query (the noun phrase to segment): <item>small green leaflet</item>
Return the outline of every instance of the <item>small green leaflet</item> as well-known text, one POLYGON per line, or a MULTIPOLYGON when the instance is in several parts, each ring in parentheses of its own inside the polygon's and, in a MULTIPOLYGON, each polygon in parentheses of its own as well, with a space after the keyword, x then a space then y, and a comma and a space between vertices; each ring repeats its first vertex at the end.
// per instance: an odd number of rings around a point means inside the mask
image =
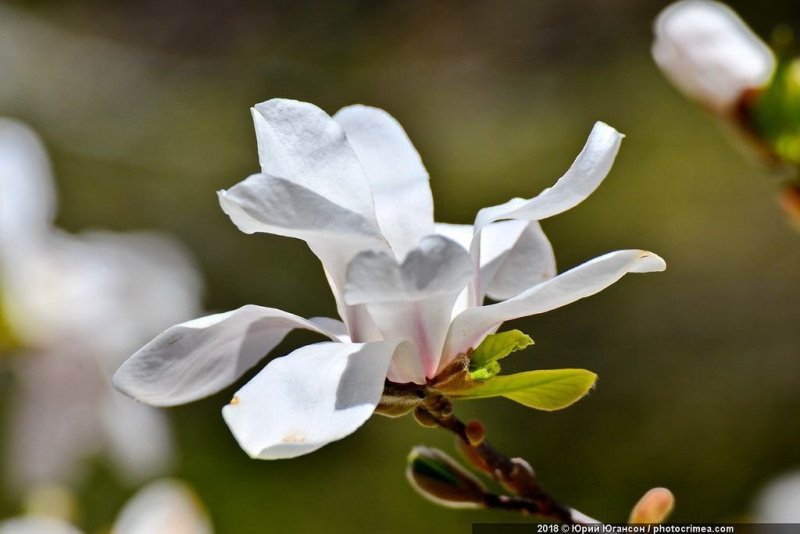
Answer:
POLYGON ((499 373, 501 369, 497 360, 504 358, 513 352, 523 349, 535 343, 529 336, 518 330, 512 330, 487 336, 479 346, 471 353, 469 368, 471 378, 478 380, 486 380, 493 377, 499 373))
POLYGON ((751 117, 757 132, 778 156, 792 164, 800 165, 800 136, 798 128, 800 124, 800 85, 797 74, 800 63, 796 58, 780 58, 771 82, 757 97, 751 110, 751 117))
POLYGON ((454 398, 466 399, 483 398, 503 396, 529 407, 546 411, 551 411, 564 408, 572 404, 587 394, 594 385, 598 377, 595 373, 582 369, 554 369, 552 370, 537 370, 502 376, 494 376, 477 386, 462 393, 452 394, 454 398))
POLYGON ((498 374, 502 370, 498 362, 494 361, 489 363, 485 366, 469 372, 470 377, 474 380, 480 381, 487 380, 493 377, 498 374))

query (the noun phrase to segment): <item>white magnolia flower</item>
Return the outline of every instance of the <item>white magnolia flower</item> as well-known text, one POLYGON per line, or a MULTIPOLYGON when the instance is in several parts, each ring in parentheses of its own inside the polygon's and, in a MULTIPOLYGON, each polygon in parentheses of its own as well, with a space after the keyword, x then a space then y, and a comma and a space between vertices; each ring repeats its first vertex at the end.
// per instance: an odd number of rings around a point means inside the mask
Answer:
MULTIPOLYGON (((211 534, 213 530, 209 517, 191 490, 180 482, 169 480, 160 480, 150 484, 141 490, 127 503, 119 514, 111 530, 111 534, 211 534)), ((40 515, 27 515, 0 522, 0 534, 81 534, 80 530, 62 519, 40 515)))
POLYGON ((655 39, 652 50, 655 61, 673 83, 689 97, 697 100, 718 112, 728 112, 736 105, 744 92, 749 89, 759 88, 769 82, 775 67, 775 58, 770 50, 731 9, 721 3, 705 0, 682 0, 671 5, 661 12, 654 25, 655 39))
POLYGON ((115 386, 133 397, 153 405, 168 406, 192 401, 225 389, 258 362, 294 328, 305 328, 331 340, 300 348, 285 357, 274 359, 238 392, 222 414, 242 448, 255 458, 289 458, 308 453, 353 432, 369 418, 380 401, 385 382, 425 384, 458 355, 477 345, 504 321, 553 309, 598 292, 628 273, 663 270, 663 259, 638 249, 609 253, 555 277, 553 252, 537 221, 572 208, 590 194, 609 172, 623 136, 602 122, 596 124, 585 147, 569 170, 555 185, 532 199, 517 199, 479 211, 474 225, 436 225, 426 169, 401 126, 383 110, 361 106, 346 107, 332 117, 311 104, 276 98, 253 108, 262 171, 218 195, 223 209, 245 233, 265 232, 303 239, 322 262, 343 321, 321 318, 307 320, 280 310, 253 305, 175 325, 137 352, 114 376, 115 386), (485 295, 502 302, 482 306, 485 295))
POLYGON ((81 473, 81 461, 99 452, 108 452, 124 476, 132 480, 143 479, 166 467, 170 454, 169 432, 162 414, 129 399, 110 388, 110 376, 131 351, 167 325, 194 315, 199 309, 200 286, 197 274, 181 248, 163 237, 145 234, 117 234, 95 231, 73 236, 54 228, 55 194, 46 153, 40 141, 28 128, 9 120, 0 120, 0 316, 23 355, 12 362, 18 381, 9 398, 10 431, 5 470, 16 484, 27 488, 40 483, 69 480, 81 473))

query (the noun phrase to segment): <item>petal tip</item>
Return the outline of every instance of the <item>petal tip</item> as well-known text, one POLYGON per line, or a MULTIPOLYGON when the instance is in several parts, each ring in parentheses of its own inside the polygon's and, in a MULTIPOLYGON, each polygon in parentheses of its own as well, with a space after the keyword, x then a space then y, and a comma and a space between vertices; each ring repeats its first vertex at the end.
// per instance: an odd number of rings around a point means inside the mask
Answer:
POLYGON ((607 136, 612 143, 617 143, 627 136, 614 127, 603 121, 596 121, 593 126, 590 137, 598 134, 607 136))
POLYGON ((111 381, 113 389, 126 396, 140 403, 158 407, 167 407, 173 405, 162 399, 157 399, 149 398, 147 388, 142 386, 141 382, 137 378, 135 372, 131 371, 127 360, 113 375, 111 381))
POLYGON ((639 259, 635 267, 630 271, 635 273, 658 272, 666 270, 666 261, 657 254, 647 251, 641 251, 639 259))
POLYGON ((131 390, 129 386, 128 379, 125 368, 127 361, 113 374, 111 382, 113 388, 129 397, 135 398, 135 396, 131 390))

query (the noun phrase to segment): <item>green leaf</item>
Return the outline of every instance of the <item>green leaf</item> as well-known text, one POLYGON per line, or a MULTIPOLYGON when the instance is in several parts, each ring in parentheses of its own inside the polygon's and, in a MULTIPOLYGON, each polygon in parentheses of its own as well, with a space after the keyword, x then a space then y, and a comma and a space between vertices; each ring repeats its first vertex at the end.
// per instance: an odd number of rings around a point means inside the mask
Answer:
POLYGON ((455 398, 468 399, 503 396, 529 407, 541 410, 550 411, 561 409, 567 407, 586 395, 594 385, 598 377, 595 373, 582 369, 556 369, 552 370, 538 370, 503 376, 495 376, 477 386, 462 393, 451 395, 455 398))
POLYGON ((470 377, 474 380, 478 380, 480 381, 489 379, 493 377, 498 374, 502 370, 498 362, 494 361, 490 362, 485 366, 470 372, 470 377))
POLYGON ((476 380, 486 380, 500 373, 500 366, 497 361, 516 351, 521 350, 533 344, 533 340, 529 336, 518 330, 512 330, 487 336, 483 341, 473 352, 470 358, 469 369, 471 377, 476 380))

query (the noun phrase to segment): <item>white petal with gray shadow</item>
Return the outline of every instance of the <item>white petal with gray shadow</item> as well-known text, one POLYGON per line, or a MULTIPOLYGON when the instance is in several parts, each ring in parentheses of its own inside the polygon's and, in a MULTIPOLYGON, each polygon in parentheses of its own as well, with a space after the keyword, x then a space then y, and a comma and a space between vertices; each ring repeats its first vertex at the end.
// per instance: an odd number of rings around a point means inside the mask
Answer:
POLYGON ((223 408, 224 418, 241 447, 253 458, 266 459, 291 458, 312 452, 329 443, 347 436, 361 426, 372 414, 382 395, 386 374, 393 355, 398 348, 398 342, 383 341, 363 344, 356 344, 324 342, 299 348, 287 356, 273 360, 258 374, 236 393, 231 403, 223 408))

